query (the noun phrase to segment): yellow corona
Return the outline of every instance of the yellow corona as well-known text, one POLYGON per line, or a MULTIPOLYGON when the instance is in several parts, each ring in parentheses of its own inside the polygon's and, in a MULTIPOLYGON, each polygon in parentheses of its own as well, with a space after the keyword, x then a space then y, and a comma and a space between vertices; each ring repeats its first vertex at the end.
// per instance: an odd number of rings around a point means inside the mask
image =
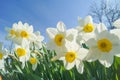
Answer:
POLYGON ((100 39, 102 40, 98 40, 97 45, 99 50, 101 50, 103 52, 107 52, 111 51, 112 47, 112 44, 110 40, 106 39, 100 39))
POLYGON ((54 39, 55 43, 59 46, 62 46, 62 42, 64 38, 64 35, 62 34, 57 34, 54 39))
POLYGON ((94 30, 94 26, 90 23, 88 23, 85 27, 84 25, 83 31, 88 33, 93 31, 94 30))
POLYGON ((16 52, 18 57, 25 56, 26 54, 26 50, 22 48, 18 48, 16 52))
POLYGON ((67 52, 65 56, 66 61, 70 63, 71 63, 75 60, 76 56, 76 53, 74 52, 67 52))
POLYGON ((37 63, 37 59, 35 58, 30 58, 30 60, 29 60, 31 64, 36 64, 37 63))
POLYGON ((20 36, 23 38, 28 38, 29 36, 28 32, 24 31, 21 31, 20 36))

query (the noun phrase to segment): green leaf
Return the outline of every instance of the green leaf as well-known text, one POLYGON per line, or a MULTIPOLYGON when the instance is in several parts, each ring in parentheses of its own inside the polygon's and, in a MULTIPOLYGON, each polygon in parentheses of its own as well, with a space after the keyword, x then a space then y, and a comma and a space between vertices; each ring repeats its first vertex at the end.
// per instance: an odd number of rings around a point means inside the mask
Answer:
POLYGON ((43 78, 41 78, 37 75, 33 74, 30 75, 33 77, 33 80, 43 80, 43 78))
POLYGON ((20 73, 23 73, 19 66, 17 65, 15 65, 15 66, 20 73))

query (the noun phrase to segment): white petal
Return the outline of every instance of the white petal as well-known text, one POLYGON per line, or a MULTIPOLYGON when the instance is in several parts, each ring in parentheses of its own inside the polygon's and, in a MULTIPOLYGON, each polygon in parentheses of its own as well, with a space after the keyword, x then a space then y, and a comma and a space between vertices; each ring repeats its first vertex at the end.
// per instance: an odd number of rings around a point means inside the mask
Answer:
POLYGON ((40 35, 40 31, 38 31, 34 32, 35 35, 39 36, 40 35))
POLYGON ((25 63, 26 59, 25 56, 21 56, 19 59, 19 61, 25 63))
POLYGON ((61 60, 65 62, 64 66, 66 63, 65 55, 59 58, 59 60, 61 60))
POLYGON ((54 49, 57 55, 59 54, 62 55, 66 53, 67 49, 63 46, 64 47, 58 47, 54 49))
POLYGON ((51 50, 55 50, 56 54, 62 54, 65 50, 66 52, 66 47, 64 45, 59 47, 59 46, 56 45, 55 42, 51 41, 46 44, 47 48, 47 49, 51 50))
POLYGON ((77 34, 78 36, 78 31, 75 29, 69 29, 68 31, 67 29, 66 39, 70 41, 74 41, 72 40, 76 39, 77 34))
POLYGON ((86 41, 90 39, 95 37, 95 34, 93 33, 85 33, 84 35, 83 33, 82 39, 86 41))
POLYGON ((120 53, 118 54, 117 54, 114 56, 120 57, 120 53))
POLYGON ((17 28, 18 27, 23 27, 23 25, 21 21, 19 21, 18 24, 17 28))
POLYGON ((31 32, 29 39, 31 42, 36 41, 34 40, 38 39, 36 35, 32 33, 31 32))
POLYGON ((28 61, 30 58, 30 51, 27 50, 27 53, 25 57, 25 61, 28 61))
POLYGON ((38 36, 38 37, 39 40, 37 41, 42 42, 44 40, 44 36, 38 36))
POLYGON ((28 31, 30 32, 28 33, 33 33, 33 26, 31 26, 33 25, 29 26, 28 31))
POLYGON ((83 43, 84 41, 82 39, 82 34, 78 34, 76 38, 76 42, 79 44, 83 43), (82 43, 82 41, 83 41, 83 42, 82 43))
POLYGON ((65 54, 61 53, 58 54, 59 53, 56 53, 57 55, 52 58, 51 61, 61 60, 65 61, 65 54))
POLYGON ((95 32, 96 33, 98 34, 99 33, 103 31, 106 31, 107 29, 107 27, 102 23, 95 25, 97 26, 95 32))
POLYGON ((65 26, 66 25, 62 22, 58 22, 57 27, 58 31, 63 32, 65 32, 66 31, 65 26))
POLYGON ((43 43, 35 42, 35 46, 37 50, 38 49, 42 48, 42 44, 43 43))
POLYGON ((84 20, 82 18, 78 17, 78 25, 79 23, 78 29, 80 26, 80 28, 84 27, 84 20))
POLYGON ((80 58, 78 59, 82 60, 86 57, 88 53, 88 49, 80 48, 77 54, 78 57, 76 58, 80 58))
POLYGON ((12 27, 12 29, 15 29, 15 31, 18 27, 17 28, 18 24, 16 23, 14 23, 12 27))
POLYGON ((120 28, 120 19, 116 19, 118 20, 114 21, 113 26, 118 27, 116 28, 120 28))
POLYGON ((102 31, 101 33, 97 35, 98 40, 104 38, 108 38, 108 40, 111 36, 110 32, 106 30, 107 31, 102 31))
POLYGON ((76 60, 76 67, 78 72, 82 74, 84 70, 84 65, 82 61, 76 60))
POLYGON ((55 42, 54 42, 50 40, 46 45, 47 47, 47 49, 52 49, 53 51, 56 46, 55 42))
POLYGON ((50 39, 54 39, 55 35, 58 33, 57 29, 53 28, 47 28, 46 31, 50 39))
POLYGON ((71 42, 70 41, 66 41, 65 46, 67 49, 67 51, 78 51, 80 47, 75 41, 71 42))
POLYGON ((0 69, 4 68, 4 60, 0 60, 0 69))
POLYGON ((73 68, 75 64, 75 62, 70 63, 66 62, 65 67, 68 71, 69 70, 73 68))
POLYGON ((90 49, 87 56, 86 55, 85 60, 89 61, 90 62, 94 61, 100 58, 101 56, 101 52, 96 48, 92 49, 90 49))
POLYGON ((4 54, 3 55, 5 56, 3 56, 5 60, 7 58, 9 53, 7 49, 5 47, 4 50, 2 50, 4 54))
POLYGON ((111 52, 113 55, 120 57, 120 45, 116 46, 113 46, 113 48, 111 52))
POLYGON ((23 38, 21 46, 26 49, 30 48, 29 47, 30 42, 28 40, 24 39, 23 38))
POLYGON ((32 70, 33 68, 34 72, 37 67, 37 63, 33 65, 32 66, 32 70))
POLYGON ((89 23, 93 24, 93 21, 91 16, 87 16, 86 18, 85 16, 84 22, 85 20, 85 25, 87 25, 89 23))
POLYGON ((23 61, 21 66, 23 70, 25 66, 25 62, 24 63, 23 61))
POLYGON ((13 42, 19 45, 23 44, 22 43, 22 40, 24 39, 20 38, 15 38, 17 39, 13 39, 13 42))
POLYGON ((89 48, 94 47, 96 47, 97 42, 96 41, 94 38, 92 38, 87 41, 86 42, 86 43, 89 48))
POLYGON ((108 34, 104 33, 106 34, 105 37, 110 40, 113 44, 118 44, 120 39, 119 38, 118 36, 113 33, 109 33, 111 32, 107 33, 108 34))
POLYGON ((105 66, 106 67, 110 67, 112 65, 114 57, 113 55, 109 53, 110 54, 104 53, 100 58, 99 60, 101 64, 105 66))
POLYGON ((120 38, 120 34, 119 36, 120 32, 120 29, 113 29, 111 30, 110 31, 110 32, 116 35, 120 38))

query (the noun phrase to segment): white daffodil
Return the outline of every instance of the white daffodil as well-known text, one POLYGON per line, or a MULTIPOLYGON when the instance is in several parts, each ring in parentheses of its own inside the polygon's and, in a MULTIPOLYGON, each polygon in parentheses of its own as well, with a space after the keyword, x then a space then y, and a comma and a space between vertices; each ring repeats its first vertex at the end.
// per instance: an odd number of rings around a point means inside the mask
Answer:
POLYGON ((95 32, 95 36, 96 35, 104 31, 108 31, 107 27, 102 23, 98 23, 100 24, 96 24, 96 28, 94 32, 95 32))
POLYGON ((66 69, 69 70, 75 66, 76 64, 76 67, 79 73, 83 73, 84 67, 84 65, 82 61, 83 61, 86 56, 88 52, 88 50, 80 47, 76 42, 66 42, 65 47, 66 45, 66 49, 62 55, 62 53, 56 56, 56 58, 59 58, 57 59, 62 60, 66 69))
POLYGON ((10 29, 7 28, 5 29, 9 32, 7 37, 5 38, 9 39, 18 44, 21 44, 24 38, 25 39, 29 41, 32 41, 37 38, 35 36, 33 33, 33 26, 32 25, 30 26, 26 23, 22 24, 22 23, 20 20, 17 25, 16 23, 12 25, 14 26, 10 29))
POLYGON ((120 28, 120 19, 117 19, 117 20, 113 22, 113 26, 117 28, 120 28))
POLYGON ((26 39, 30 41, 35 41, 33 40, 37 38, 36 37, 33 32, 33 26, 31 24, 29 27, 29 24, 25 23, 24 24, 19 32, 20 32, 20 38, 22 39, 26 39))
POLYGON ((4 59, 7 58, 7 50, 5 49, 4 51, 2 48, 2 44, 4 43, 0 42, 0 69, 3 69, 4 67, 4 62, 5 64, 4 59))
POLYGON ((38 31, 34 33, 36 37, 36 39, 32 40, 34 41, 29 44, 32 46, 33 46, 38 49, 42 48, 42 42, 44 39, 43 35, 42 37, 39 31, 38 31))
POLYGON ((94 26, 93 21, 91 16, 87 16, 87 17, 84 18, 86 19, 81 19, 79 16, 78 20, 79 26, 76 28, 80 31, 78 32, 90 33, 94 31, 94 26))
MULTIPOLYGON (((120 29, 113 29, 109 31, 119 37, 120 40, 120 34, 119 36, 120 32, 120 29)), ((118 54, 114 55, 120 57, 120 53, 118 54)), ((119 40, 119 42, 120 42, 120 41, 119 40)))
POLYGON ((15 48, 15 52, 17 56, 18 57, 20 62, 22 62, 22 68, 26 67, 25 66, 25 63, 29 60, 30 56, 29 44, 30 43, 24 40, 22 43, 22 45, 17 45, 16 43, 15 48))
POLYGON ((102 31, 99 33, 98 31, 95 37, 88 40, 86 43, 87 44, 89 48, 89 52, 87 57, 85 58, 89 61, 92 61, 99 60, 101 64, 105 66, 106 67, 110 67, 112 65, 113 61, 115 55, 120 53, 120 49, 119 51, 120 47, 120 42, 119 44, 120 39, 114 34, 106 30, 102 31))
POLYGON ((66 30, 65 27, 64 23, 62 22, 58 22, 57 27, 58 28, 49 28, 46 30, 50 39, 50 40, 47 44, 47 46, 48 48, 56 51, 56 53, 61 53, 63 51, 65 42, 68 41, 73 41, 77 35, 77 30, 73 29, 66 30))
POLYGON ((21 26, 22 26, 24 25, 20 22, 17 23, 19 24, 15 23, 13 24, 12 28, 8 28, 8 27, 5 28, 8 33, 8 35, 6 37, 7 40, 10 40, 16 43, 20 40, 18 39, 19 37, 20 36, 18 31, 20 30, 21 26))
POLYGON ((78 22, 79 24, 77 28, 75 29, 77 29, 79 33, 77 39, 78 43, 80 43, 87 40, 92 37, 94 36, 94 32, 96 25, 97 24, 94 24, 91 16, 87 16, 86 18, 85 16, 85 19, 78 18, 78 22))
POLYGON ((38 62, 36 57, 31 57, 29 60, 29 61, 32 65, 32 69, 35 70, 37 67, 38 62))

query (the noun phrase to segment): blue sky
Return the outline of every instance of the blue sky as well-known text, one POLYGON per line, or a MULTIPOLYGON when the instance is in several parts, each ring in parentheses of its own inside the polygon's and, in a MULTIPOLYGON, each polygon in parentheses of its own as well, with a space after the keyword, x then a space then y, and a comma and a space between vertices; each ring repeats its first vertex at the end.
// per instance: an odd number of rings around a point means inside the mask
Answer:
POLYGON ((12 27, 13 22, 14 23, 18 23, 16 22, 21 21, 24 23, 26 22, 34 26, 34 31, 40 31, 42 35, 46 37, 46 28, 51 27, 56 27, 57 22, 59 21, 63 21, 65 24, 67 28, 69 28, 77 26, 77 20, 78 16, 82 17, 83 18, 88 15, 89 11, 89 7, 92 3, 92 0, 0 0, 0 33, 1 39, 0 41, 3 41, 5 36, 7 33, 4 28, 7 27, 12 27))

